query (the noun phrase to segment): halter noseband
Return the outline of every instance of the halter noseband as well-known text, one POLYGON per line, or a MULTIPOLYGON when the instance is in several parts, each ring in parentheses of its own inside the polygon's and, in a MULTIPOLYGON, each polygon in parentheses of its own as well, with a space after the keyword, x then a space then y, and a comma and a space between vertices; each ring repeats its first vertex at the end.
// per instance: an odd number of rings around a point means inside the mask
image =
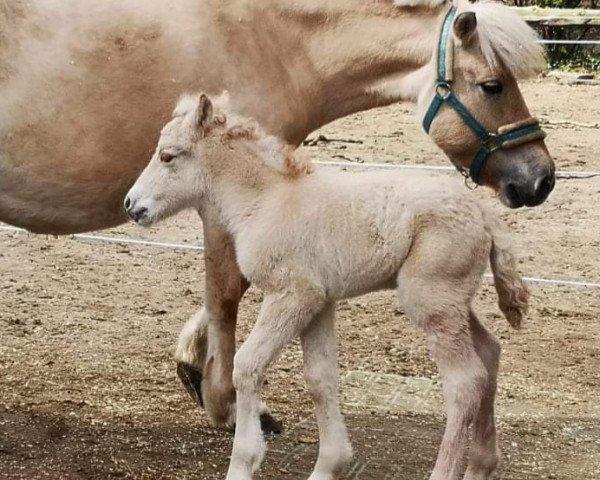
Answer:
POLYGON ((453 46, 449 40, 451 27, 456 13, 456 7, 451 6, 442 25, 437 51, 437 79, 435 89, 435 95, 423 120, 423 126, 426 132, 429 133, 431 125, 443 104, 447 103, 454 109, 467 125, 481 140, 481 145, 468 171, 463 167, 455 164, 456 168, 466 177, 470 177, 478 185, 481 173, 489 156, 496 150, 503 148, 512 148, 534 140, 543 139, 546 135, 536 118, 531 118, 511 124, 501 126, 497 132, 490 132, 473 116, 465 106, 454 94, 451 87, 453 70, 453 46))

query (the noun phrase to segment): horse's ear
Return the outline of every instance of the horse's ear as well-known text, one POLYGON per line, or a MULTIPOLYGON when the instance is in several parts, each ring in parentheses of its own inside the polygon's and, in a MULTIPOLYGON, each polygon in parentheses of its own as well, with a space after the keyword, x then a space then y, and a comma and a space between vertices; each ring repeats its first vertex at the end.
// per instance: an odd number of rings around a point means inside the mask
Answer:
POLYGON ((206 94, 202 93, 199 97, 198 101, 197 116, 197 125, 205 130, 211 122, 213 118, 213 106, 211 101, 206 94))
POLYGON ((454 22, 454 34, 460 41, 463 46, 467 45, 471 42, 474 37, 476 32, 477 22, 475 13, 467 11, 462 13, 457 16, 454 22))

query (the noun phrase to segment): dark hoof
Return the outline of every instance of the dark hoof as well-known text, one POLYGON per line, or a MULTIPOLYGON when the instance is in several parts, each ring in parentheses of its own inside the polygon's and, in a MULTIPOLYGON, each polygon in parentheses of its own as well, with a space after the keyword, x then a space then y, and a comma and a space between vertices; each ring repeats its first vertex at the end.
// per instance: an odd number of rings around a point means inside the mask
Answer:
POLYGON ((197 402, 200 406, 204 407, 204 403, 202 399, 202 372, 186 363, 178 362, 177 365, 177 373, 186 390, 195 402, 197 402))
POLYGON ((273 418, 270 414, 265 412, 265 413, 261 414, 260 417, 261 428, 264 434, 269 434, 273 433, 276 434, 280 434, 283 429, 282 424, 273 418))

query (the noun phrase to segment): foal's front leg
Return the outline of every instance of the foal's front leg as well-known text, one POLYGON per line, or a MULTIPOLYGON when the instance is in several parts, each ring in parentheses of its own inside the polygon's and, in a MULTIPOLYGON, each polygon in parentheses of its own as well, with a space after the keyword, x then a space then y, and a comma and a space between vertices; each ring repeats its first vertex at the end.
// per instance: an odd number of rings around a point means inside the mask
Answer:
MULTIPOLYGON (((204 216, 204 243, 205 247, 206 283, 205 306, 186 323, 180 335, 176 352, 177 370, 180 378, 193 399, 205 407, 208 415, 215 425, 230 429, 235 426, 235 392, 232 381, 233 360, 235 352, 235 335, 238 305, 249 284, 241 274, 237 263, 232 239, 222 226, 213 221, 209 215, 204 216)), ((267 432, 279 432, 282 426, 265 410, 262 417, 263 429, 267 432)))
POLYGON ((255 326, 235 357, 233 378, 237 394, 237 416, 234 443, 227 480, 250 480, 262 461, 266 450, 266 446, 261 429, 260 419, 262 407, 260 394, 266 368, 279 354, 284 346, 298 336, 323 307, 322 295, 313 290, 295 289, 295 293, 290 292, 268 295, 264 300, 255 326))
POLYGON ((338 378, 335 323, 335 305, 329 305, 315 318, 302 334, 302 344, 305 368, 305 375, 308 389, 315 405, 315 410, 319 431, 320 440, 318 460, 309 480, 334 480, 336 474, 346 466, 352 457, 352 449, 349 441, 345 424, 340 410, 338 394, 338 378))

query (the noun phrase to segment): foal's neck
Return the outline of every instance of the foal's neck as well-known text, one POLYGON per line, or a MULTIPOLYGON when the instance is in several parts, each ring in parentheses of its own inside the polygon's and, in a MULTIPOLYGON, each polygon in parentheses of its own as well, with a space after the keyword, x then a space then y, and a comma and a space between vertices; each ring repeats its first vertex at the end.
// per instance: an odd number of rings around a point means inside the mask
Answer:
POLYGON ((316 98, 323 99, 319 105, 313 105, 317 109, 309 119, 308 131, 312 131, 331 121, 352 113, 405 100, 416 101, 422 82, 423 75, 420 71, 432 58, 439 25, 446 9, 445 5, 435 9, 425 8, 401 8, 393 6, 392 0, 268 0, 264 8, 277 12, 279 18, 298 37, 298 50, 289 54, 307 55, 318 79, 314 84, 320 89, 313 92, 312 106, 316 98))
POLYGON ((290 180, 263 159, 263 153, 255 140, 242 140, 229 141, 226 149, 222 149, 222 145, 218 146, 221 150, 208 155, 207 170, 208 199, 210 204, 210 208, 216 208, 221 223, 225 225, 234 236, 244 222, 250 219, 265 192, 284 182, 290 180))

